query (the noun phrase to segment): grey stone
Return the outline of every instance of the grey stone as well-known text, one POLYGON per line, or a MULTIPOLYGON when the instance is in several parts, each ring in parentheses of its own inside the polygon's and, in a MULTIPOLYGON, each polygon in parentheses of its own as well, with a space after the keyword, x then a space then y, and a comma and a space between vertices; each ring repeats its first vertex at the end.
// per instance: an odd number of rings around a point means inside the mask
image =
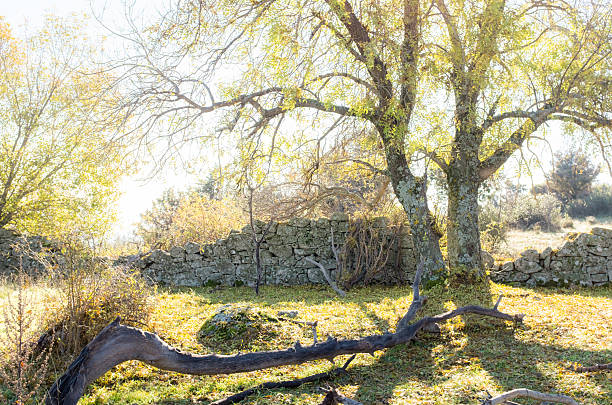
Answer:
POLYGON ((277 311, 277 316, 282 317, 292 318, 296 318, 298 316, 299 312, 296 310, 280 310, 282 311, 277 311))
POLYGON ((540 256, 537 250, 533 249, 529 249, 520 253, 520 256, 526 259, 527 261, 532 262, 538 262, 540 256))
POLYGON ((607 272, 607 267, 602 264, 603 265, 585 267, 586 270, 588 274, 592 275, 597 274, 606 274, 607 272))
POLYGON ((185 246, 184 248, 186 252, 188 255, 193 254, 198 254, 200 251, 200 246, 198 243, 192 242, 188 242, 185 246))
POLYGON ((609 279, 607 273, 602 273, 604 274, 591 274, 590 277, 592 282, 605 282, 609 281, 609 279))
POLYGON ((605 239, 610 243, 611 243, 612 239, 612 229, 608 229, 599 227, 593 227, 591 231, 592 234, 603 237, 605 239))
POLYGON ((186 261, 194 261, 201 262, 203 258, 202 257, 200 254, 192 253, 188 253, 185 258, 186 261))
POLYGON ((176 246, 174 247, 172 247, 169 251, 170 256, 174 259, 178 258, 179 259, 183 259, 184 261, 185 255, 185 251, 182 247, 176 246))
POLYGON ((517 271, 522 272, 528 274, 536 273, 537 272, 541 272, 543 269, 538 262, 530 261, 525 258, 520 258, 514 262, 515 268, 517 271))
POLYGON ((339 212, 336 212, 332 214, 330 218, 332 221, 341 222, 347 222, 349 221, 349 217, 347 214, 339 212))

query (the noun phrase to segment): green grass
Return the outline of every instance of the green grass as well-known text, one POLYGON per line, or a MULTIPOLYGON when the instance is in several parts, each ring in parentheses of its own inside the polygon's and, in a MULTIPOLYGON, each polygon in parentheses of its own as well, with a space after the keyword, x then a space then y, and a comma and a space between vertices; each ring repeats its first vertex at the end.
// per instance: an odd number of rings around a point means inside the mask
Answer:
MULTIPOLYGON (((565 369, 572 363, 588 364, 612 362, 612 287, 593 289, 538 289, 516 288, 492 284, 490 295, 467 288, 450 293, 441 289, 428 292, 429 302, 423 314, 438 313, 455 306, 494 300, 500 292, 506 295, 499 308, 506 313, 526 313, 524 325, 514 330, 510 324, 495 320, 457 319, 443 325, 441 336, 423 335, 415 342, 371 355, 358 355, 349 368, 349 373, 330 382, 342 393, 368 404, 477 404, 486 391, 496 393, 520 387, 566 394, 585 404, 612 404, 612 384, 609 372, 578 374, 565 369)), ((163 290, 149 326, 165 340, 183 350, 196 353, 225 352, 228 346, 206 347, 198 340, 197 332, 219 306, 228 303, 240 303, 257 307, 273 316, 278 310, 299 310, 298 320, 319 322, 318 333, 320 337, 352 338, 391 330, 410 303, 410 288, 364 288, 350 291, 345 298, 336 297, 327 287, 265 287, 258 298, 249 288, 195 289, 163 290)), ((81 404, 204 404, 266 381, 302 377, 331 369, 332 365, 327 360, 233 375, 197 377, 161 371, 134 361, 122 364, 98 380, 87 392, 81 404)), ((323 398, 317 388, 328 382, 292 390, 275 390, 262 392, 243 403, 249 404, 319 404, 323 398)), ((296 339, 307 345, 313 341, 310 327, 291 324, 260 348, 285 347, 296 339)), ((345 361, 343 357, 335 360, 338 365, 345 361)))

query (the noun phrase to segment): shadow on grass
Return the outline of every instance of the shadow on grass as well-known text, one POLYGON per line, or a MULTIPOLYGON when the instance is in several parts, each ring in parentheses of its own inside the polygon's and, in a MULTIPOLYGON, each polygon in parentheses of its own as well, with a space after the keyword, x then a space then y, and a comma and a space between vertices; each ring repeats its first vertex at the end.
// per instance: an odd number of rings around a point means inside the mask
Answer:
POLYGON ((411 295, 411 286, 372 286, 364 288, 356 288, 349 291, 345 297, 340 297, 326 285, 308 285, 306 286, 263 286, 260 291, 260 295, 256 296, 253 288, 247 287, 226 287, 222 286, 212 287, 166 287, 160 288, 159 292, 195 294, 203 303, 212 304, 247 303, 255 305, 268 306, 286 303, 296 303, 308 305, 318 305, 334 301, 360 304, 365 303, 377 303, 385 298, 396 299, 411 295))
POLYGON ((360 385, 354 398, 368 404, 387 404, 391 399, 400 400, 403 392, 421 386, 431 387, 436 386, 442 391, 451 390, 461 394, 453 399, 459 403, 476 404, 483 399, 485 379, 491 379, 504 391, 519 388, 528 388, 544 392, 559 392, 560 384, 567 388, 571 385, 571 394, 577 401, 592 404, 612 403, 612 382, 606 372, 578 376, 575 382, 560 382, 570 371, 563 368, 574 362, 585 364, 606 363, 612 360, 612 350, 587 350, 535 343, 518 340, 510 328, 495 329, 491 326, 483 328, 477 325, 467 326, 463 331, 467 336, 467 343, 461 347, 452 343, 452 339, 425 337, 418 341, 396 347, 386 351, 374 365, 352 367, 350 374, 343 383, 360 385))
MULTIPOLYGON (((402 393, 414 395, 419 386, 431 397, 435 391, 449 389, 459 391, 452 399, 458 403, 478 403, 486 387, 497 386, 504 391, 523 387, 545 392, 557 392, 561 389, 570 391, 575 400, 587 403, 612 403, 612 385, 608 373, 568 376, 572 373, 562 368, 573 362, 584 364, 605 363, 612 360, 612 350, 587 350, 520 340, 517 332, 503 322, 470 315, 458 338, 447 333, 442 337, 423 336, 416 341, 387 350, 374 364, 353 366, 349 370, 349 375, 337 378, 332 384, 339 385, 349 384, 358 386, 355 398, 366 404, 386 404, 392 399, 401 401, 402 393)), ((221 290, 201 289, 180 289, 184 291, 192 291, 207 303, 246 302, 261 306, 290 304, 317 305, 334 301, 355 303, 380 330, 390 329, 389 322, 381 318, 365 304, 377 303, 386 298, 393 300, 404 298, 410 294, 410 287, 379 287, 353 290, 344 298, 337 297, 327 286, 312 287, 266 287, 258 298, 248 287, 221 290)), ((448 291, 437 289, 424 293, 431 297, 424 311, 416 317, 445 312, 450 306, 477 305, 489 306, 498 297, 492 296, 489 288, 477 289, 471 286, 448 291)), ((523 288, 528 294, 539 295, 559 294, 592 297, 612 297, 612 287, 593 289, 523 288)), ((316 385, 303 390, 315 392, 316 385)))

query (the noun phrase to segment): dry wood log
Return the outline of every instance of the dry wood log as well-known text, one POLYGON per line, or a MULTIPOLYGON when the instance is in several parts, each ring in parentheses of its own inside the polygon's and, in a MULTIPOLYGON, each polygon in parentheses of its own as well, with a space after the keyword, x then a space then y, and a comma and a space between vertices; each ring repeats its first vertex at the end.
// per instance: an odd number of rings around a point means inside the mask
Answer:
MULTIPOLYGON (((358 339, 339 340, 329 337, 326 341, 303 347, 298 341, 293 347, 283 350, 256 352, 226 356, 214 354, 202 355, 184 353, 161 340, 157 335, 137 328, 122 325, 119 318, 108 325, 86 346, 64 374, 53 385, 48 392, 46 400, 47 405, 76 405, 86 388, 90 384, 113 367, 128 360, 137 360, 164 370, 195 375, 211 375, 239 373, 287 365, 300 364, 310 361, 324 359, 332 361, 336 356, 361 353, 370 353, 406 343, 413 339, 418 331, 431 324, 443 322, 449 319, 468 313, 497 318, 517 323, 522 321, 523 314, 511 315, 496 310, 475 306, 465 306, 439 315, 425 317, 409 325, 407 315, 402 318, 406 326, 397 328, 395 333, 376 334, 358 339)), ((418 296, 411 304, 408 313, 413 317, 416 312, 413 307, 422 305, 418 296)))
POLYGON ((496 405, 505 404, 516 398, 528 398, 536 400, 571 405, 580 405, 572 398, 564 395, 544 393, 523 388, 512 390, 491 398, 489 398, 482 402, 482 405, 496 405))

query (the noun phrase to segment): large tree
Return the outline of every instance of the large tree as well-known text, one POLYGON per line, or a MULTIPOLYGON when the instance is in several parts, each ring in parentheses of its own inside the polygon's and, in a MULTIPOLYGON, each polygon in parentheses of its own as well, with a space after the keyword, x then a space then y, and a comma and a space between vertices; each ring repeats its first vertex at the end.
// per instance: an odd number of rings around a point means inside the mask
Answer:
POLYGON ((98 235, 110 225, 111 204, 115 200, 117 183, 126 168, 126 160, 121 161, 120 144, 108 142, 119 123, 103 118, 104 106, 115 99, 116 95, 104 92, 110 77, 103 73, 92 71, 91 59, 95 52, 92 45, 79 27, 80 21, 59 20, 50 17, 40 32, 16 38, 7 24, 0 20, 0 227, 11 227, 40 234, 61 232, 63 227, 78 227, 89 233, 98 235))
POLYGON ((456 2, 407 0, 377 1, 322 0, 232 0, 220 1, 188 0, 174 2, 168 14, 142 31, 135 30, 123 34, 133 46, 131 55, 118 63, 133 90, 125 105, 131 113, 142 115, 137 129, 148 132, 162 124, 172 136, 192 126, 201 116, 211 114, 218 118, 218 132, 231 131, 250 141, 266 139, 274 146, 280 144, 279 133, 291 131, 308 119, 319 125, 329 123, 326 133, 340 127, 338 121, 369 127, 378 134, 386 160, 386 171, 397 197, 407 214, 417 252, 424 258, 428 276, 434 278, 445 268, 428 206, 426 177, 416 175, 423 167, 414 158, 423 155, 443 168, 448 182, 448 252, 450 265, 482 273, 477 201, 479 185, 499 168, 536 131, 549 120, 560 119, 591 129, 609 125, 609 7, 595 3, 572 5, 566 2, 478 0, 456 2))

